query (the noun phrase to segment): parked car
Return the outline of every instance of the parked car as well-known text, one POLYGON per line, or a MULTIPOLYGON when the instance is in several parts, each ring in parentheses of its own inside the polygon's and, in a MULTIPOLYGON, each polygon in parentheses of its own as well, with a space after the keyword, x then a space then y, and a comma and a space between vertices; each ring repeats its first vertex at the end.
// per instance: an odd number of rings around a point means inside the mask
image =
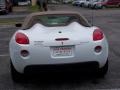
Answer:
POLYGON ((93 3, 93 8, 100 8, 113 7, 120 7, 120 0, 98 0, 98 1, 93 3))
POLYGON ((77 6, 81 0, 74 0, 72 3, 73 6, 77 6))
POLYGON ((31 0, 12 0, 12 2, 14 6, 21 5, 27 5, 31 3, 31 0))
POLYGON ((83 7, 85 3, 87 0, 81 0, 78 4, 78 6, 83 7))
MULTIPOLYGON (((11 68, 11 75, 13 80, 17 82, 23 79, 24 75, 25 74, 38 73, 48 71, 52 71, 50 72, 57 71, 66 71, 64 72, 71 71, 77 71, 84 70, 93 71, 95 75, 102 76, 103 76, 107 73, 108 67, 108 44, 105 35, 101 29, 95 26, 91 26, 85 18, 77 12, 63 11, 51 11, 49 12, 41 12, 35 13, 28 15, 24 22, 22 27, 14 33, 14 34, 11 39, 9 44, 11 68)), ((21 24, 16 24, 16 26, 21 26, 21 24)))
POLYGON ((56 0, 51 0, 51 4, 59 4, 60 2, 56 0))
POLYGON ((103 1, 101 0, 93 0, 95 1, 91 3, 90 7, 93 9, 97 8, 98 5, 98 7, 102 4, 99 4, 103 1))
POLYGON ((92 8, 95 1, 96 2, 99 0, 90 0, 89 4, 89 8, 92 8))
POLYGON ((87 0, 75 0, 75 2, 74 0, 72 4, 75 6, 83 6, 85 1, 87 0))
POLYGON ((64 5, 65 4, 72 3, 74 1, 72 0, 63 0, 64 5))
POLYGON ((0 13, 7 13, 12 12, 12 4, 11 0, 0 0, 0 13))
POLYGON ((115 6, 120 7, 120 0, 105 0, 104 2, 103 0, 102 6, 108 7, 112 6, 115 7, 113 6, 117 7, 115 6))
POLYGON ((90 5, 91 0, 86 0, 84 3, 84 7, 88 7, 89 9, 90 5))

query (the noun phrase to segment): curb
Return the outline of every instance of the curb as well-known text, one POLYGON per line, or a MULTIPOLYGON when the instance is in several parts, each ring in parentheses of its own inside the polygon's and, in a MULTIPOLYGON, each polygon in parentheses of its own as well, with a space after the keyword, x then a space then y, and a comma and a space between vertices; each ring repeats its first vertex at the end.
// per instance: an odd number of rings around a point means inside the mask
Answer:
POLYGON ((0 25, 0 29, 5 28, 15 28, 15 26, 13 25, 0 25))

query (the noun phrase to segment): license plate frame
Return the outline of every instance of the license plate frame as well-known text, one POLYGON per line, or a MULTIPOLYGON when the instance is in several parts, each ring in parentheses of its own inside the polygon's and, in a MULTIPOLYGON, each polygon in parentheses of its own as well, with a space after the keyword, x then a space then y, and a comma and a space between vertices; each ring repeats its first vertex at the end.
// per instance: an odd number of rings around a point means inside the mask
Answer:
POLYGON ((51 56, 54 57, 58 58, 57 57, 59 58, 60 57, 72 57, 74 52, 73 53, 74 49, 73 51, 73 46, 53 46, 55 47, 51 47, 51 56))

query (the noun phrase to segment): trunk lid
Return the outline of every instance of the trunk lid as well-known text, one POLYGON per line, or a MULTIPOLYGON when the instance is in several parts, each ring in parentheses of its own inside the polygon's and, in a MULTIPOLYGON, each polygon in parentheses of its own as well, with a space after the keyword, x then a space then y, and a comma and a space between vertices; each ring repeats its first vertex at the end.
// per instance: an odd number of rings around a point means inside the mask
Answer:
POLYGON ((90 29, 88 27, 84 27, 79 25, 79 24, 75 22, 67 26, 61 27, 46 27, 39 24, 38 24, 34 26, 29 30, 26 30, 25 33, 27 33, 28 37, 29 38, 31 43, 34 43, 34 45, 42 45, 46 47, 49 46, 56 46, 71 45, 78 45, 80 44, 89 42, 89 41, 91 38, 90 31, 86 29, 90 29))

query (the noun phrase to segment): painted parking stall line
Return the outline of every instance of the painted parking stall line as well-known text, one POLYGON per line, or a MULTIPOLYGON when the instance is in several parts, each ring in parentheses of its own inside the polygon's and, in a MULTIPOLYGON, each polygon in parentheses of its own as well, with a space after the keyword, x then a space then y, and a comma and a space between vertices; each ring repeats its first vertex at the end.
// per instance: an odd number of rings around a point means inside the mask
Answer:
POLYGON ((4 57, 9 56, 9 54, 1 54, 0 57, 4 57))

